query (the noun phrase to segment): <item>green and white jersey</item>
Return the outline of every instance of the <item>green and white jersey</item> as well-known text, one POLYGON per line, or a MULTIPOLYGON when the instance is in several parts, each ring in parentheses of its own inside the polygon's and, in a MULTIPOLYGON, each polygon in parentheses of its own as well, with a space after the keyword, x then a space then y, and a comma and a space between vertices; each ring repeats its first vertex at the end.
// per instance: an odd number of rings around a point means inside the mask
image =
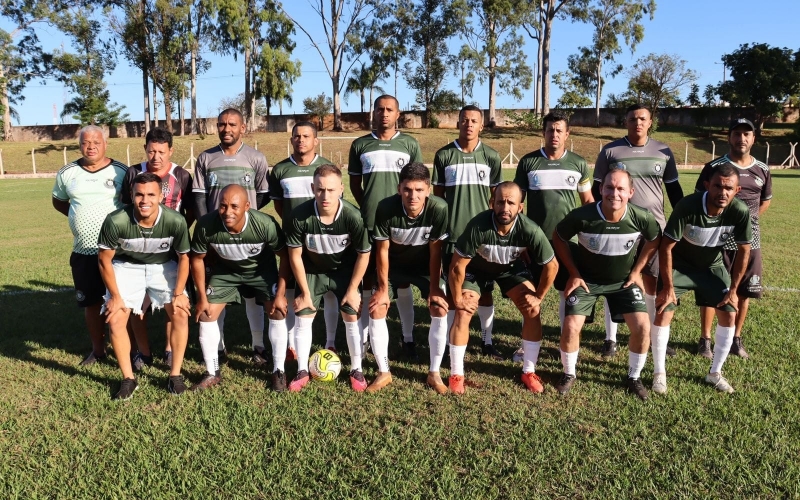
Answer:
POLYGON ((165 206, 161 205, 155 224, 149 228, 141 227, 135 217, 133 205, 128 205, 106 216, 99 236, 98 248, 108 250, 115 250, 114 259, 135 264, 162 264, 176 259, 176 254, 186 254, 190 249, 188 230, 185 219, 180 213, 165 206))
POLYGON ((576 192, 584 193, 591 190, 591 177, 585 159, 567 150, 559 159, 549 160, 543 148, 523 156, 518 164, 514 181, 526 192, 526 215, 539 225, 547 237, 552 240, 556 226, 569 212, 577 207, 576 192))
POLYGON ((418 142, 411 136, 398 131, 390 140, 379 140, 374 132, 357 139, 351 144, 348 166, 348 174, 361 177, 364 194, 361 210, 367 229, 372 232, 377 206, 380 201, 396 193, 399 182, 399 172, 406 164, 414 162, 422 162, 422 155, 418 142))
POLYGON ((732 238, 737 244, 749 244, 752 240, 752 227, 747 204, 735 197, 719 216, 710 216, 707 212, 707 192, 687 195, 677 204, 672 213, 664 231, 665 236, 677 241, 672 251, 673 261, 673 268, 683 271, 701 271, 718 266, 723 266, 722 252, 726 241, 732 238))
POLYGON ((650 212, 632 204, 628 204, 625 213, 618 222, 609 222, 601 211, 601 201, 574 209, 557 225, 557 235, 564 241, 568 241, 577 235, 579 244, 573 254, 573 259, 583 279, 589 283, 602 285, 616 283, 626 280, 636 261, 637 245, 640 238, 650 241, 656 240, 660 233, 660 227, 650 212))
POLYGON ((450 242, 454 244, 470 220, 490 207, 491 188, 502 182, 501 160, 499 154, 493 149, 479 142, 474 151, 469 153, 464 152, 456 140, 452 143, 438 150, 435 156, 432 180, 432 185, 445 187, 445 198, 448 204, 450 221, 449 228, 450 242))
POLYGON ((432 195, 428 197, 426 204, 421 213, 415 219, 408 216, 402 202, 402 198, 398 193, 381 201, 378 206, 373 237, 377 241, 390 240, 389 253, 389 262, 392 269, 397 268, 412 271, 417 274, 428 274, 428 265, 430 261, 430 251, 429 242, 434 241, 445 240, 448 236, 447 230, 448 220, 448 209, 445 200, 432 195))
POLYGON ((91 173, 81 166, 79 160, 70 163, 61 168, 57 174, 52 193, 53 198, 69 203, 68 222, 73 235, 73 252, 86 255, 94 255, 98 253, 97 245, 99 233, 107 215, 123 206, 121 200, 121 192, 128 166, 112 159, 107 166, 91 173))
POLYGON ((554 252, 550 243, 537 224, 523 214, 519 214, 508 234, 500 235, 497 230, 492 209, 479 214, 470 221, 456 243, 455 251, 463 257, 471 259, 466 271, 482 279, 490 280, 510 270, 519 259, 522 252, 527 249, 529 257, 533 263, 544 265, 554 258, 554 252))
POLYGON ((245 223, 240 233, 229 233, 217 211, 211 212, 197 220, 192 239, 191 250, 197 254, 205 254, 212 249, 218 257, 214 264, 213 274, 234 274, 248 276, 267 273, 278 274, 275 254, 286 246, 284 235, 275 219, 271 216, 251 208, 245 215, 245 223))
POLYGON ((340 205, 332 224, 324 224, 320 219, 315 200, 310 200, 299 205, 284 222, 287 244, 291 248, 303 247, 302 258, 306 273, 311 274, 322 274, 342 269, 353 268, 356 258, 356 253, 368 253, 371 249, 367 231, 358 208, 341 198, 340 205))
POLYGON ((284 214, 289 215, 299 204, 314 198, 312 185, 314 172, 317 167, 327 164, 333 164, 330 160, 316 155, 313 161, 307 166, 299 166, 291 156, 283 160, 275 165, 268 176, 270 199, 282 201, 284 214))
POLYGON ((664 207, 664 197, 662 187, 662 183, 678 182, 678 173, 673 153, 667 145, 649 137, 644 146, 633 146, 625 136, 604 146, 597 159, 594 172, 594 180, 602 183, 603 179, 611 168, 617 168, 627 170, 631 175, 633 183, 634 194, 630 202, 649 210, 663 228, 666 222, 664 207))
POLYGON ((269 193, 267 177, 268 173, 268 165, 265 156, 253 148, 242 144, 235 154, 227 156, 219 145, 205 151, 198 156, 195 171, 192 190, 195 193, 203 193, 207 194, 206 203, 207 213, 218 209, 221 198, 221 192, 227 185, 238 184, 246 189, 251 207, 256 209, 257 205, 256 193, 269 193))

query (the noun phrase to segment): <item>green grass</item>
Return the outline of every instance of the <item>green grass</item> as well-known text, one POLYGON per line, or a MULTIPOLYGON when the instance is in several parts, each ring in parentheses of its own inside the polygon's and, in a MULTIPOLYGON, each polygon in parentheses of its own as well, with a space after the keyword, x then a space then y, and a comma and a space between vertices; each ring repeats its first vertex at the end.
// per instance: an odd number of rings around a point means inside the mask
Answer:
MULTIPOLYGON (((478 331, 472 330, 466 362, 467 377, 480 385, 461 397, 440 397, 425 387, 428 314, 422 301, 415 302, 419 326, 415 333, 425 365, 391 361, 396 383, 376 395, 354 394, 343 377, 335 384, 313 383, 300 394, 274 394, 264 388, 268 374, 249 365, 250 336, 242 306, 228 313, 225 336, 232 356, 221 388, 174 398, 166 393, 167 368, 157 364, 140 377, 140 389, 128 403, 110 401, 121 377, 113 364, 77 367, 90 344, 71 292, 45 292, 72 286, 67 260, 72 242, 65 218, 50 207, 51 180, 0 180, 0 209, 5 225, 0 237, 0 375, 0 498, 304 498, 324 496, 335 498, 797 498, 800 494, 798 381, 800 293, 772 290, 752 306, 745 336, 752 360, 729 359, 725 372, 738 391, 732 395, 718 394, 702 382, 709 362, 692 354, 699 332, 697 311, 687 298, 675 317, 672 340, 680 354, 668 362, 670 394, 642 403, 625 393, 622 383, 628 361, 625 347, 613 361, 601 361, 602 321, 588 326, 584 332, 577 382, 568 398, 559 397, 550 386, 540 397, 526 393, 518 381, 520 367, 510 362, 495 362, 477 353, 478 331)), ((774 202, 762 222, 767 287, 800 289, 795 199, 800 183, 795 172, 774 172, 774 202)), ((543 315, 546 337, 538 370, 547 382, 560 375, 554 294, 549 294, 543 315)), ((494 336, 499 349, 508 356, 518 347, 519 316, 509 301, 498 299, 494 336)), ((190 380, 197 381, 204 370, 194 324, 184 371, 190 380)), ((150 321, 152 344, 157 353, 163 346, 163 312, 150 321)), ((399 322, 392 316, 390 359, 399 359, 399 322)), ((690 192, 699 172, 680 173, 685 190, 690 192)), ((374 359, 364 362, 367 379, 375 376, 374 359)), ((317 323, 314 343, 322 344, 324 335, 317 323)), ((347 352, 341 329, 337 347, 347 352)), ((622 327, 619 338, 624 346, 628 331, 622 327)), ((643 376, 649 387, 651 363, 643 376)))

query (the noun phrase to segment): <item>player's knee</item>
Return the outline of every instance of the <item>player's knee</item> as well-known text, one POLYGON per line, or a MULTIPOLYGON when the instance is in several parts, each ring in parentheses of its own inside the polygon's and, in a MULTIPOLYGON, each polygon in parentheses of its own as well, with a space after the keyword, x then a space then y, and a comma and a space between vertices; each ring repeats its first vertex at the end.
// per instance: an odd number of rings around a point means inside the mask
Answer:
POLYGON ((273 313, 269 314, 268 317, 271 320, 281 320, 285 319, 286 315, 281 311, 276 309, 273 313))
POLYGON ((429 308, 429 310, 431 317, 442 317, 446 316, 447 313, 447 309, 438 305, 433 304, 429 308))

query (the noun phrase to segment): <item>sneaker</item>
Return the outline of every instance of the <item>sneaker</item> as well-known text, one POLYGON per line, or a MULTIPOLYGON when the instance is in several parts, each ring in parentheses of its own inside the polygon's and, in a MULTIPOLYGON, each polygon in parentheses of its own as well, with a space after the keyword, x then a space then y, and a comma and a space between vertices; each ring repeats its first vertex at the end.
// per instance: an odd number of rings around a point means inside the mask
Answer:
POLYGON ((439 394, 442 395, 448 393, 448 387, 444 383, 441 378, 440 374, 437 372, 429 372, 426 381, 427 386, 431 388, 439 394))
POLYGON ((162 360, 166 365, 171 367, 173 358, 172 351, 165 351, 164 355, 162 356, 162 360))
POLYGON ((136 379, 126 378, 122 382, 119 391, 114 395, 112 399, 120 401, 127 400, 131 398, 133 394, 138 388, 138 384, 136 379))
POLYGON ((556 390, 562 395, 566 395, 574 384, 576 379, 576 376, 564 373, 559 380, 555 385, 556 390))
POLYGON ((264 347, 254 347, 251 359, 254 365, 258 366, 262 366, 268 363, 269 358, 264 347))
POLYGON ((713 359, 713 352, 711 348, 711 338, 703 338, 701 337, 698 342, 698 347, 697 354, 708 359, 713 359))
POLYGON ((662 395, 667 393, 667 380, 666 373, 656 373, 653 377, 652 389, 656 394, 660 394, 662 395))
POLYGON ((675 348, 668 345, 666 348, 666 355, 670 357, 675 357, 677 354, 677 352, 675 348))
POLYGON ((643 401, 648 400, 648 392, 644 386, 640 378, 627 377, 627 390, 632 393, 638 397, 643 401))
POLYGON ((738 356, 744 359, 749 359, 749 355, 746 351, 743 345, 741 337, 734 337, 733 342, 731 346, 730 353, 732 355, 738 356))
POLYGON ((449 388, 454 394, 458 394, 460 395, 465 393, 464 380, 464 376, 460 375, 451 375, 448 380, 449 388))
POLYGON ((224 349, 218 351, 218 361, 220 366, 229 364, 228 363, 228 358, 227 351, 228 350, 224 349))
POLYGON ((79 364, 79 366, 90 366, 98 361, 102 361, 107 358, 107 354, 97 355, 92 351, 79 364))
POLYGON ((388 385, 392 383, 392 376, 390 372, 380 372, 371 384, 366 388, 366 392, 371 393, 376 392, 380 390, 388 385))
POLYGON ((305 370, 300 370, 292 381, 288 387, 289 391, 294 392, 299 392, 307 385, 310 380, 309 372, 305 370))
POLYGON ((286 361, 296 361, 297 359, 297 354, 295 349, 291 347, 287 347, 286 356, 286 361))
POLYGON ((523 362, 524 356, 524 349, 521 347, 515 351, 512 357, 513 362, 515 363, 519 363, 523 362))
POLYGON ((411 362, 415 363, 419 361, 419 357, 416 351, 415 343, 413 341, 409 342, 403 342, 402 347, 404 356, 411 362))
POLYGON ((609 340, 605 340, 601 349, 601 356, 604 358, 610 358, 614 357, 617 353, 617 345, 616 341, 609 340))
POLYGON ((490 357, 497 361, 503 361, 504 359, 502 355, 497 351, 493 344, 483 344, 482 349, 482 354, 490 357))
POLYGON ((187 390, 182 374, 175 376, 169 376, 167 388, 169 393, 176 395, 180 395, 187 390))
POLYGON ((361 392, 365 391, 368 385, 365 378, 360 370, 352 370, 349 375, 351 388, 357 392, 361 392))
POLYGON ((217 374, 213 375, 209 373, 206 373, 201 381, 193 385, 190 390, 194 392, 204 390, 215 386, 221 384, 222 379, 219 371, 217 374))
POLYGON ((134 372, 140 372, 147 366, 151 366, 153 362, 152 356, 144 356, 142 353, 138 352, 131 358, 132 367, 134 372))
POLYGON ((734 389, 721 373, 709 373, 705 378, 706 382, 714 386, 715 389, 721 392, 729 393, 733 393, 734 389))
POLYGON ((544 392, 544 387, 541 378, 533 372, 528 373, 523 373, 521 377, 523 383, 527 388, 530 391, 538 394, 544 392))
POLYGON ((285 374, 282 370, 277 370, 272 373, 272 382, 271 387, 274 392, 282 392, 286 391, 287 387, 285 374))

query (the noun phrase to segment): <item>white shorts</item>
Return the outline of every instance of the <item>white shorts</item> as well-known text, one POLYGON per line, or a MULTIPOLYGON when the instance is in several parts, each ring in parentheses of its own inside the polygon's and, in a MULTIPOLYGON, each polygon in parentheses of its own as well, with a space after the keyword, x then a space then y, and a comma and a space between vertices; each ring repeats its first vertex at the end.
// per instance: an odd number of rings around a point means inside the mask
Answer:
MULTIPOLYGON (((139 315, 143 313, 145 298, 149 298, 149 302, 154 311, 171 302, 177 279, 177 262, 171 261, 164 264, 137 264, 114 260, 112 264, 118 289, 125 305, 134 314, 139 315)), ((106 302, 110 299, 110 294, 107 290, 105 297, 106 302)))

